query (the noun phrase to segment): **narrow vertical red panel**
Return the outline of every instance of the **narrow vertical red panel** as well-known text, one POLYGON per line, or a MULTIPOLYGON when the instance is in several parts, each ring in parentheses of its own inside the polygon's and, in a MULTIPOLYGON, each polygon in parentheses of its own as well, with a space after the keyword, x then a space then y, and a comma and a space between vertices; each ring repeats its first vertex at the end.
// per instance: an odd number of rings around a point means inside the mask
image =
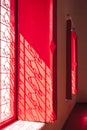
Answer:
POLYGON ((77 92, 77 87, 78 89, 77 84, 77 37, 76 32, 71 32, 71 36, 72 34, 71 38, 72 50, 72 94, 76 94, 77 92))
POLYGON ((49 122, 53 122, 56 118, 56 114, 54 110, 54 106, 53 100, 54 102, 53 95, 53 53, 55 50, 56 46, 53 41, 53 1, 51 0, 37 0, 28 1, 30 0, 23 1, 19 0, 19 6, 18 4, 19 10, 18 15, 19 21, 18 25, 19 25, 19 71, 19 82, 18 101, 18 119, 34 121, 49 122))
POLYGON ((75 45, 76 57, 76 94, 78 91, 78 37, 76 33, 75 45))

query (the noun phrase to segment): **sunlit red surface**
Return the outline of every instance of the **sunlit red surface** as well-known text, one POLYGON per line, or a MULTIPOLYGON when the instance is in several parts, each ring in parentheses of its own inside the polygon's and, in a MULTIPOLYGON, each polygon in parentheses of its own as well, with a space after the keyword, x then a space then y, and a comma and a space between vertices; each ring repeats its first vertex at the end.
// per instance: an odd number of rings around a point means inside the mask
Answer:
POLYGON ((33 122, 20 120, 18 121, 17 121, 13 123, 7 127, 2 130, 19 130, 17 129, 26 130, 39 130, 44 127, 45 123, 39 122, 33 122))
POLYGON ((47 122, 51 122, 56 119, 54 118, 56 117, 53 108, 53 94, 52 77, 52 72, 45 63, 40 57, 37 53, 32 47, 24 38, 20 33, 20 41, 19 64, 19 85, 18 102, 18 119, 24 120, 37 121, 47 122))
POLYGON ((54 89, 56 89, 53 85, 53 56, 56 46, 53 40, 53 0, 33 0, 31 1, 27 0, 25 1, 19 0, 19 8, 18 17, 19 25, 18 23, 19 35, 19 84, 18 104, 18 119, 25 120, 35 121, 46 122, 51 122, 55 120, 56 119, 56 115, 54 111, 54 107, 57 105, 54 105, 54 101, 53 97, 54 93, 54 89))
POLYGON ((13 119, 11 118, 14 118, 14 94, 15 84, 14 82, 15 76, 14 72, 15 73, 15 53, 14 49, 15 51, 14 45, 15 47, 15 39, 14 34, 15 36, 14 25, 14 20, 11 20, 11 15, 13 11, 11 6, 13 6, 12 0, 11 1, 9 0, 1 0, 0 3, 0 21, 1 19, 0 24, 0 125, 1 127, 4 123, 9 121, 13 119))
POLYGON ((18 55, 19 61, 19 66, 18 64, 19 69, 18 73, 19 79, 18 78, 19 83, 17 87, 16 84, 16 77, 15 70, 16 66, 15 49, 16 45, 15 40, 15 29, 14 4, 14 0, 2 0, 0 4, 1 13, 0 15, 1 19, 0 24, 1 29, 0 32, 0 66, 0 99, 0 126, 4 125, 13 119, 15 119, 15 116, 18 114, 18 119, 31 121, 48 122, 52 122, 56 119, 56 115, 54 111, 53 86, 53 55, 55 51, 56 47, 53 37, 53 1, 51 0, 39 0, 27 1, 29 0, 24 1, 20 0, 18 1, 20 6, 18 11, 18 33, 19 51, 18 55), (15 94, 18 94, 18 112, 17 114, 15 110, 17 103, 16 104, 17 98, 16 100, 17 95, 15 94), (16 93, 15 88, 18 87, 18 93, 16 93), (24 7, 24 10, 20 10, 24 7), (30 2, 29 4, 27 3, 30 2))
POLYGON ((72 61, 72 94, 76 94, 77 92, 77 47, 76 49, 77 45, 75 44, 77 44, 76 40, 77 42, 77 36, 75 32, 71 32, 71 38, 72 52, 71 50, 72 54, 72 59, 71 57, 72 61))

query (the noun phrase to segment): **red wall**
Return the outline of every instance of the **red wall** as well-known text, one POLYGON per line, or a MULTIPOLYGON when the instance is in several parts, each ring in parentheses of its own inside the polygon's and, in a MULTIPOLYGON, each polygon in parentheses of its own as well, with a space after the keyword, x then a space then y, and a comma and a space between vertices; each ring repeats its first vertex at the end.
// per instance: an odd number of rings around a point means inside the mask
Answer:
POLYGON ((50 0, 19 0, 19 4, 18 8, 19 12, 18 14, 19 26, 19 34, 20 32, 29 43, 36 51, 40 56, 40 58, 42 58, 46 64, 47 65, 49 66, 50 65, 49 48, 49 44, 50 44, 49 42, 50 24, 49 8, 50 4, 49 5, 50 0))

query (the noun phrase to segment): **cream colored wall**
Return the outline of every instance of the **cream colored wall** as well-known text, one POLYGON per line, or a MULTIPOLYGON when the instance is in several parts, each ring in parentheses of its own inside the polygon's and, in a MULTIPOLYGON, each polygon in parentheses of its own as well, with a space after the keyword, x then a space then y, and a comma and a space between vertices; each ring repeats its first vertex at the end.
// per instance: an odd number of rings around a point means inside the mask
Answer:
POLYGON ((75 0, 57 0, 57 40, 58 38, 57 42, 58 46, 57 51, 58 49, 57 54, 57 60, 58 58, 57 62, 58 70, 57 68, 58 77, 57 75, 58 87, 58 93, 57 91, 58 95, 57 99, 58 103, 57 101, 58 109, 58 114, 57 118, 58 117, 56 121, 52 124, 46 124, 44 128, 41 130, 61 130, 63 125, 64 124, 72 109, 76 102, 76 96, 73 96, 73 99, 70 101, 65 99, 66 89, 66 17, 67 13, 70 13, 72 16, 74 20, 73 10, 74 6, 74 5, 73 1, 75 0))

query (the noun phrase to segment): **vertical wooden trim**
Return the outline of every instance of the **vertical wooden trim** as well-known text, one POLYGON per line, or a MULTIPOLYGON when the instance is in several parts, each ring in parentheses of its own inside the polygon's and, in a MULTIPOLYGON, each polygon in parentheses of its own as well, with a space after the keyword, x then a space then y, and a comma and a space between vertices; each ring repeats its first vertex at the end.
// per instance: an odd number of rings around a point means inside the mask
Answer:
POLYGON ((57 0, 53 0, 53 40, 56 47, 55 50, 53 54, 53 102, 54 112, 57 116, 57 0))
POLYGON ((16 64, 16 71, 15 69, 16 76, 15 83, 16 81, 15 86, 15 94, 16 92, 15 100, 15 104, 16 106, 15 111, 16 115, 16 119, 18 119, 18 77, 19 79, 18 73, 19 67, 18 62, 19 58, 18 49, 19 46, 18 41, 18 0, 15 0, 15 54, 16 62, 15 60, 16 64))
POLYGON ((71 66, 72 68, 71 61, 71 20, 70 19, 66 21, 66 99, 72 99, 72 85, 71 72, 72 74, 71 69, 72 71, 71 66))

